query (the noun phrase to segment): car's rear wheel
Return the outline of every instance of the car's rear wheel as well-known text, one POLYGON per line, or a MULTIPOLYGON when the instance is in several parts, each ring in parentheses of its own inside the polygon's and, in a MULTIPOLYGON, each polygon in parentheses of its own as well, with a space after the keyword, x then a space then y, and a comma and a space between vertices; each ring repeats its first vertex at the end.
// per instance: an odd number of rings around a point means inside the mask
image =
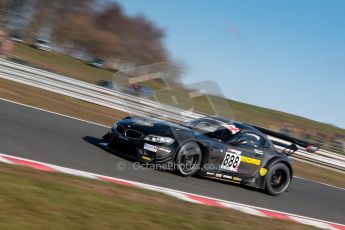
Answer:
POLYGON ((192 176, 197 173, 200 168, 202 157, 202 152, 200 148, 197 143, 193 142, 187 142, 181 147, 176 155, 175 160, 176 165, 175 169, 177 173, 183 176, 192 176))
POLYGON ((291 173, 289 168, 285 164, 281 163, 277 163, 270 168, 268 174, 267 172, 266 185, 266 189, 267 193, 273 196, 276 196, 281 194, 285 192, 289 186, 291 181, 291 173))

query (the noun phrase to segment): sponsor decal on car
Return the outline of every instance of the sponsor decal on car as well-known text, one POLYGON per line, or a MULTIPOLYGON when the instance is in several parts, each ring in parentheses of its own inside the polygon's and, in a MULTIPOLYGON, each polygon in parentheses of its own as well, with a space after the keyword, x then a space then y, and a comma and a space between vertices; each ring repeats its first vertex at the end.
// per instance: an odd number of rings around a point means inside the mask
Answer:
POLYGON ((218 173, 216 174, 215 175, 215 176, 221 178, 222 176, 223 175, 218 173))
POLYGON ((267 169, 265 168, 261 168, 260 170, 260 174, 261 176, 265 176, 267 173, 267 169))
POLYGON ((238 182, 242 181, 242 179, 237 177, 233 177, 232 180, 234 181, 238 181, 238 182))
POLYGON ((242 162, 255 165, 259 165, 261 164, 261 160, 249 157, 242 156, 241 161, 242 162))
POLYGON ((228 149, 228 150, 225 154, 223 161, 221 164, 221 169, 237 172, 239 166, 241 162, 241 151, 230 149, 228 149))
POLYGON ((216 173, 206 172, 206 175, 210 176, 214 176, 215 174, 216 173))
POLYGON ((146 156, 142 156, 142 159, 148 161, 152 160, 151 159, 151 158, 146 156))
POLYGON ((223 174, 223 178, 230 179, 231 181, 232 177, 233 176, 224 175, 223 174))
POLYGON ((156 153, 157 151, 157 147, 153 145, 146 143, 144 145, 144 149, 149 151, 154 152, 156 153))

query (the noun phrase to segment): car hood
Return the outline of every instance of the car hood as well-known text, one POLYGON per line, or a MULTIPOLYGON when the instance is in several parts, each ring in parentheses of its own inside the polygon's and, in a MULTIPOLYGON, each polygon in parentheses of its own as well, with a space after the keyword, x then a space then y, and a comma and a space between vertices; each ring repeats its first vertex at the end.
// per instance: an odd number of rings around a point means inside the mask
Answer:
POLYGON ((123 126, 127 129, 129 128, 137 130, 142 132, 147 135, 147 134, 166 135, 171 136, 172 132, 179 131, 186 131, 190 132, 190 129, 177 123, 170 122, 151 119, 141 118, 133 117, 135 118, 126 118, 117 122, 118 125, 122 125, 123 126))

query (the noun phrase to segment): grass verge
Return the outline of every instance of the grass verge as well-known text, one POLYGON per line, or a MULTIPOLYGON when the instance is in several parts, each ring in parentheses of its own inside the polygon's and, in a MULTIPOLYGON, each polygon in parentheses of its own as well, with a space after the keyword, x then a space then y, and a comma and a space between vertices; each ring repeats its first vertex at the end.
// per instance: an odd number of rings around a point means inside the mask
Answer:
POLYGON ((86 62, 54 52, 48 52, 36 49, 26 44, 20 43, 16 43, 16 44, 12 53, 14 55, 20 59, 29 63, 32 65, 40 67, 48 70, 52 72, 68 76, 84 81, 91 83, 96 83, 101 80, 111 80, 115 72, 105 69, 96 68, 89 65, 86 62))
MULTIPOLYGON (((111 126, 115 120, 123 118, 127 114, 122 112, 93 104, 69 97, 54 93, 44 90, 0 78, 0 98, 6 99, 33 106, 59 113, 94 122, 108 126, 111 126)), ((301 162, 295 161, 294 165, 295 175, 305 178, 322 182, 345 188, 344 174, 342 173, 301 162)))
POLYGON ((60 174, 43 172, 19 166, 8 165, 0 163, 0 229, 123 229, 189 229, 289 229, 293 230, 314 229, 311 227, 286 221, 282 221, 248 215, 234 210, 203 206, 185 202, 162 194, 118 185, 60 174))
POLYGON ((90 121, 109 126, 113 124, 115 120, 122 118, 127 115, 126 113, 83 101, 59 94, 50 92, 45 90, 34 87, 28 86, 23 84, 8 80, 2 79, 0 77, 0 97, 6 99, 37 107, 51 111, 71 116, 90 121))

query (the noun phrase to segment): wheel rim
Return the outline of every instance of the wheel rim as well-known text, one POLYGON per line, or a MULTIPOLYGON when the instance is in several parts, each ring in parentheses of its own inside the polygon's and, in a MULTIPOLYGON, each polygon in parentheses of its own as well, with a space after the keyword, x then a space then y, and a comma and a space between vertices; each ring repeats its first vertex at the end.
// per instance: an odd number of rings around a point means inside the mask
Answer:
POLYGON ((195 149, 191 148, 193 149, 186 149, 182 150, 179 165, 181 173, 188 174, 194 171, 197 166, 198 168, 199 156, 199 152, 195 149))
POLYGON ((278 169, 274 171, 271 177, 271 181, 270 181, 272 189, 274 189, 276 191, 280 191, 285 189, 288 183, 289 179, 287 174, 285 170, 281 169, 278 169))

